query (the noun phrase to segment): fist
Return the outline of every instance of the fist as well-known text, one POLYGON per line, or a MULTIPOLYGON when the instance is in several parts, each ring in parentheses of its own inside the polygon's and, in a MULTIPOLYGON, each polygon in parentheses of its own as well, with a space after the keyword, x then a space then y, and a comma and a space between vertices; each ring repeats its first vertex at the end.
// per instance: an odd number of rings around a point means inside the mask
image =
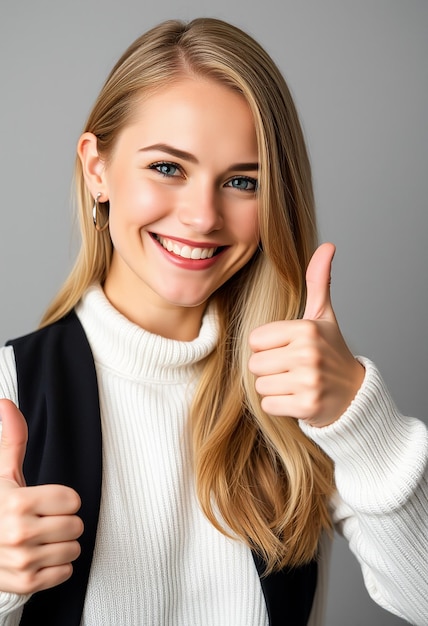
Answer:
POLYGON ((303 420, 317 427, 329 425, 340 417, 352 401, 364 379, 364 368, 354 357, 347 346, 340 331, 331 303, 330 290, 331 265, 336 248, 328 242, 316 250, 308 266, 306 275, 307 291, 307 300, 303 319, 297 320, 272 322, 256 329, 250 334, 250 346, 253 353, 249 362, 249 369, 256 376, 255 387, 262 398, 261 403, 263 409, 269 414, 277 416, 288 416, 303 420))
POLYGON ((72 575, 72 562, 80 555, 80 546, 77 540, 83 532, 83 523, 76 514, 80 507, 80 499, 77 493, 69 487, 58 485, 46 485, 26 488, 22 469, 27 443, 27 426, 23 415, 11 401, 2 399, 0 403, 0 414, 2 425, 0 452, 0 590, 13 593, 28 594, 60 584, 72 575))

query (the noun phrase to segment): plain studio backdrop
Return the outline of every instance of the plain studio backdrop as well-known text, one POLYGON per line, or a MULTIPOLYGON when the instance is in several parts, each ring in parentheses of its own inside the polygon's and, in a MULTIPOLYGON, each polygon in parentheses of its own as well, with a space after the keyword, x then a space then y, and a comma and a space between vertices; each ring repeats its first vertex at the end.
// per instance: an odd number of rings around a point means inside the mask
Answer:
MULTIPOLYGON (((158 3, 133 0, 0 0, 0 187, 1 191, 0 264, 0 342, 32 330, 71 267, 76 248, 71 196, 71 177, 76 143, 85 120, 106 75, 128 44, 144 31, 164 19, 207 16, 225 19, 248 31, 265 46, 283 71, 297 103, 312 159, 321 238, 337 245, 332 287, 334 307, 344 333, 354 353, 368 356, 378 364, 400 410, 413 416, 427 417, 428 207, 428 8, 426 0, 324 0, 266 0, 250 3, 246 0, 164 0, 158 3)), ((365 592, 360 571, 343 538, 334 543, 327 626, 394 626, 405 623, 376 606, 365 592)))

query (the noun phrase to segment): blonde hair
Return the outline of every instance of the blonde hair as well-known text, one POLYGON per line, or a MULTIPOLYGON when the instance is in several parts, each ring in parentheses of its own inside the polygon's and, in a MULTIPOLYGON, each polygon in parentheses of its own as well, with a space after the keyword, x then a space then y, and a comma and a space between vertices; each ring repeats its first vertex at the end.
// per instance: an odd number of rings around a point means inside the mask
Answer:
MULTIPOLYGON (((200 18, 187 23, 176 20, 165 21, 137 39, 120 58, 108 77, 88 119, 84 130, 97 135, 99 153, 107 160, 121 131, 131 121, 137 98, 189 73, 218 81, 241 93, 251 108, 256 128, 260 159, 259 195, 260 248, 249 263, 213 295, 219 314, 220 334, 218 347, 207 359, 194 399, 190 416, 198 497, 205 514, 220 531, 240 538, 265 559, 267 571, 305 563, 316 556, 320 533, 331 526, 327 502, 333 487, 332 464, 316 445, 304 436, 294 418, 268 416, 262 409, 247 365, 250 354, 248 339, 252 329, 273 320, 298 318, 302 314, 305 298, 305 269, 316 245, 316 227, 310 165, 302 131, 291 95, 282 75, 271 58, 252 37, 230 24, 211 18, 200 18)), ((108 231, 98 233, 93 226, 91 212, 93 200, 84 182, 81 165, 77 158, 75 172, 82 243, 74 269, 43 318, 42 325, 54 322, 71 310, 91 283, 104 281, 110 268, 112 246, 108 231)))

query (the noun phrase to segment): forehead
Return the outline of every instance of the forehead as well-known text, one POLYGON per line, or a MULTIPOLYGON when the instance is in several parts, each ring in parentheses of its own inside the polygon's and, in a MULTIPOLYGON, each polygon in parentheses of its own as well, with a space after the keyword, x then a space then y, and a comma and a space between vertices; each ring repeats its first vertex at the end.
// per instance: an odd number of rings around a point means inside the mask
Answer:
POLYGON ((136 101, 131 125, 123 130, 124 137, 139 142, 164 143, 179 142, 180 148, 191 151, 204 146, 213 148, 220 144, 227 150, 251 153, 253 157, 257 155, 257 142, 253 116, 249 106, 243 95, 214 80, 186 77, 152 92, 136 101))

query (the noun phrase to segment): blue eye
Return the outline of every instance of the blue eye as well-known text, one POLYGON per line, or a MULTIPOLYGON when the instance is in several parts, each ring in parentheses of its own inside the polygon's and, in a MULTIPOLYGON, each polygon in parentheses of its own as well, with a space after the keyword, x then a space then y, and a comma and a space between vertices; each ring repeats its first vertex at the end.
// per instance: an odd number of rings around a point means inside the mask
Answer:
POLYGON ((238 176, 240 177, 235 177, 226 183, 226 187, 227 186, 243 191, 248 191, 255 192, 258 188, 258 181, 253 178, 245 176, 238 176))
POLYGON ((166 177, 172 177, 176 176, 179 171, 179 166, 173 163, 167 162, 159 162, 153 164, 149 166, 149 169, 153 169, 157 171, 161 174, 166 177))

